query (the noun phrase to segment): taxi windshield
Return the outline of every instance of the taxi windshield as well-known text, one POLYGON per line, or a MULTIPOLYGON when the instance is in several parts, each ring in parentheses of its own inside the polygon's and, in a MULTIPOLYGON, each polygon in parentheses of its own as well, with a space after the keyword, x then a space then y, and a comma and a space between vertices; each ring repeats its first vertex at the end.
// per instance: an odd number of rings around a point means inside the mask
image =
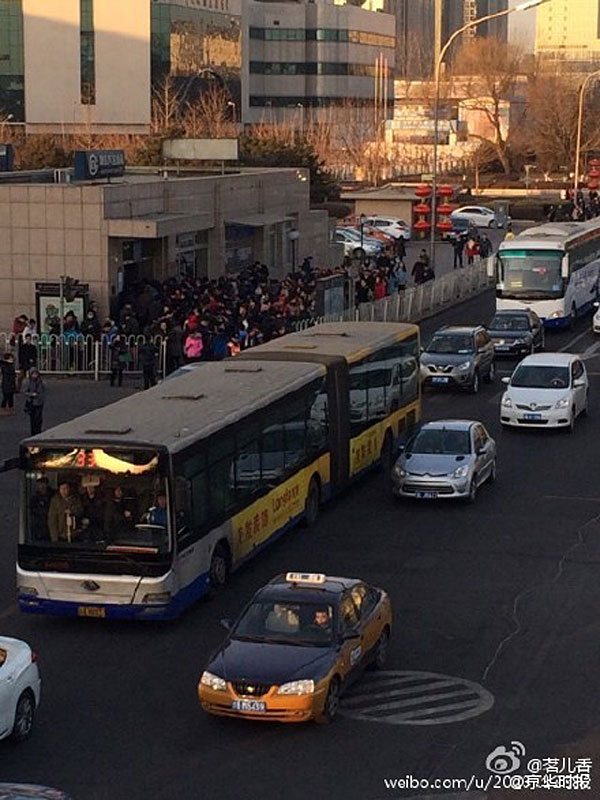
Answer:
POLYGON ((332 606, 327 604, 303 603, 275 600, 254 602, 246 609, 233 630, 231 638, 242 640, 305 646, 329 646, 333 642, 334 618, 332 606))

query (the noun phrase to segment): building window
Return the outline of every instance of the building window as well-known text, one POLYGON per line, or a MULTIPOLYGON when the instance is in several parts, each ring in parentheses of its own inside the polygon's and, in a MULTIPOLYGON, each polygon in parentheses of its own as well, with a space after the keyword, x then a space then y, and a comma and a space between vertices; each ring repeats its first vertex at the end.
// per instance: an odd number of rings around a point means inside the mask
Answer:
POLYGON ((10 116, 12 122, 24 122, 24 64, 23 41, 23 21, 22 0, 0 0, 0 110, 6 116, 10 116))
POLYGON ((95 49, 95 38, 93 16, 93 0, 80 0, 80 84, 81 104, 86 105, 94 105, 96 101, 95 49))

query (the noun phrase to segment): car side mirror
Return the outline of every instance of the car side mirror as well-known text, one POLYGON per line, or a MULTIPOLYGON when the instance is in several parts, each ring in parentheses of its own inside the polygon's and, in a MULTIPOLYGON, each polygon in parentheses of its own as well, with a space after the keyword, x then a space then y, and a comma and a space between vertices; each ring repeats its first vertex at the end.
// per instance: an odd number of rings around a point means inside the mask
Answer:
POLYGON ((502 377, 501 380, 502 383, 507 385, 510 384, 510 377, 502 377))
POLYGON ((400 444, 397 449, 398 453, 404 453, 406 448, 404 444, 400 444))
POLYGON ((593 302, 593 307, 595 308, 599 308, 600 306, 600 302, 596 301, 593 302))
POLYGON ((222 618, 220 621, 221 626, 227 630, 227 631, 231 631, 232 627, 232 622, 230 618, 222 618))

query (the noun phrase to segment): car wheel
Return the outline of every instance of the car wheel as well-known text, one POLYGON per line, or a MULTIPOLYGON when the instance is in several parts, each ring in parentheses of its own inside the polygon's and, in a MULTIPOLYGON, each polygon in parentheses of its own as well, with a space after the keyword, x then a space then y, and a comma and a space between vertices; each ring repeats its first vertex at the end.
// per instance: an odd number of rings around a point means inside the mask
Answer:
POLYGON ((360 247, 356 247, 353 252, 353 256, 358 259, 364 260, 366 253, 364 248, 360 247))
POLYGON ((488 228, 492 229, 497 227, 496 224, 496 222, 493 218, 489 223, 488 228))
POLYGON ((319 514, 321 498, 319 484, 315 477, 313 477, 310 483, 308 493, 305 504, 304 521, 306 527, 310 528, 315 524, 318 518, 319 514))
POLYGON ((389 646, 389 640, 390 636, 389 631, 386 627, 380 636, 376 645, 374 657, 370 667, 373 669, 380 670, 384 668, 387 661, 389 646))
POLYGON ((229 559, 228 554, 225 548, 222 544, 217 544, 212 555, 209 571, 209 579, 212 590, 215 591, 222 587, 226 582, 229 571, 229 559))
POLYGON ((35 699, 31 690, 27 689, 21 695, 17 703, 13 728, 11 736, 14 741, 22 741, 28 737, 32 731, 35 712, 35 699))
POLYGON ((471 393, 476 394, 479 392, 480 384, 479 370, 476 370, 474 374, 473 379, 471 385, 471 393))
POLYGON ((494 483, 496 479, 497 475, 497 463, 495 457, 494 459, 491 468, 489 477, 488 479, 490 483, 494 483))
POLYGON ((472 478, 471 483, 469 489, 469 494, 467 498, 467 503, 474 504, 476 500, 477 490, 477 476, 475 473, 472 478))
POLYGON ((492 383, 494 381, 495 377, 495 370, 496 370, 494 361, 492 361, 487 375, 485 380, 489 383, 492 383))
POLYGON ((316 721, 323 724, 331 723, 336 717, 340 701, 340 679, 335 675, 330 681, 324 707, 322 715, 316 721))

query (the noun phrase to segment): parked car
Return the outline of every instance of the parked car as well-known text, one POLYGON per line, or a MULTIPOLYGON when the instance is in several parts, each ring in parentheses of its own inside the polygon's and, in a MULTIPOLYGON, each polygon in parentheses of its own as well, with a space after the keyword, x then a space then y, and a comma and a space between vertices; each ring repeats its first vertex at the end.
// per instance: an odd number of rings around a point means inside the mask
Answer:
POLYGON ((435 388, 452 387, 460 387, 475 393, 479 391, 481 378, 491 382, 495 376, 494 345, 483 326, 446 326, 435 332, 429 345, 421 352, 421 378, 423 386, 435 388))
POLYGON ((496 355, 505 356, 524 355, 544 349, 545 340, 543 323, 535 312, 528 310, 502 310, 497 311, 487 327, 488 334, 492 340, 496 355))
POLYGON ((371 257, 375 257, 381 253, 383 249, 382 243, 367 236, 363 236, 363 240, 361 244, 360 234, 356 237, 347 229, 342 229, 338 228, 336 231, 336 243, 344 245, 344 255, 358 258, 362 256, 371 257))
POLYGON ((406 443, 392 471, 392 486, 394 495, 399 498, 432 499, 443 499, 462 498, 474 503, 478 488, 487 480, 494 482, 496 475, 496 444, 481 422, 465 420, 440 420, 424 424, 406 443))
POLYGON ((0 636, 0 739, 11 737, 16 741, 20 741, 28 737, 32 730, 35 712, 40 702, 41 681, 39 672, 37 655, 27 643, 17 639, 0 636))
POLYGON ((402 238, 410 241, 411 233, 409 225, 402 219, 395 217, 374 215, 366 217, 364 221, 364 225, 376 228, 396 239, 402 238))
POLYGON ((0 783, 0 800, 71 800, 70 796, 63 791, 40 785, 8 783, 0 783))
POLYGON ((585 366, 580 356, 568 353, 546 353, 526 356, 520 363, 510 378, 503 378, 503 382, 508 384, 501 401, 500 419, 502 426, 525 427, 566 428, 572 432, 577 418, 580 414, 587 414, 589 385, 585 366))
MULTIPOLYGON (((455 210, 450 216, 451 221, 460 218, 471 219, 476 226, 487 228, 503 227, 504 223, 504 218, 500 218, 493 209, 483 206, 465 206, 455 210)), ((505 218, 507 223, 511 221, 510 218, 505 218)))

